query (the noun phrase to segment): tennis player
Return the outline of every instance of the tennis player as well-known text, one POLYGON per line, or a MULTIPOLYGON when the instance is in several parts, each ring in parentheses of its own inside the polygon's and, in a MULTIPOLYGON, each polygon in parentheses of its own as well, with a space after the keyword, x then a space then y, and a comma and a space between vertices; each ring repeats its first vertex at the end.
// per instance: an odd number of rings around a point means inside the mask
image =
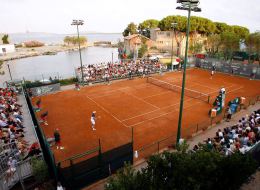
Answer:
POLYGON ((91 120, 90 118, 91 122, 91 125, 93 130, 97 130, 95 128, 96 118, 96 114, 95 116, 96 112, 97 111, 93 111, 91 115, 91 120))

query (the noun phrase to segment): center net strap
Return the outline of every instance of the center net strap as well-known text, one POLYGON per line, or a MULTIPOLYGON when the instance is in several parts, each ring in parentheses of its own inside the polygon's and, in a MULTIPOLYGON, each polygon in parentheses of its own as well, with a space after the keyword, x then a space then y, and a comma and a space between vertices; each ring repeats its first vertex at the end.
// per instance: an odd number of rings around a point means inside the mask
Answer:
MULTIPOLYGON (((163 88, 174 91, 175 92, 181 93, 183 87, 172 84, 169 83, 152 77, 148 77, 147 80, 147 82, 160 87, 163 88)), ((208 94, 202 93, 198 91, 185 88, 185 95, 189 97, 201 100, 205 102, 209 103, 210 96, 208 94)))

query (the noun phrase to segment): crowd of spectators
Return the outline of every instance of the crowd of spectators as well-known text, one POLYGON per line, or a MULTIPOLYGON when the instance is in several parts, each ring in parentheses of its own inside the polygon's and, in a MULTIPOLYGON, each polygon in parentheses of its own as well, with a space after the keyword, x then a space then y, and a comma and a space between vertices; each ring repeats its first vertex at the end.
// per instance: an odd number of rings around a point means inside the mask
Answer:
POLYGON ((17 102, 17 96, 16 92, 12 89, 4 88, 0 88, 0 139, 1 139, 0 143, 1 145, 13 143, 16 143, 20 152, 23 152, 26 148, 26 144, 24 140, 23 141, 24 133, 24 127, 22 122, 23 120, 21 109, 21 104, 20 106, 17 102))
MULTIPOLYGON (((83 66, 83 71, 84 81, 91 82, 108 80, 120 78, 125 78, 129 77, 130 78, 137 75, 140 76, 146 75, 158 72, 162 72, 166 70, 167 66, 163 64, 156 60, 138 60, 136 61, 121 62, 117 62, 111 63, 112 62, 105 63, 86 65, 83 66)), ((78 69, 77 67, 77 72, 78 76, 81 76, 81 67, 79 67, 78 69)))
MULTIPOLYGON (((245 153, 253 147, 256 143, 260 141, 260 108, 249 115, 247 115, 240 120, 239 119, 238 123, 232 126, 224 128, 223 130, 219 129, 216 133, 215 137, 213 138, 208 138, 205 142, 206 147, 211 150, 215 150, 220 152, 224 154, 225 155, 230 155, 237 151, 239 151, 243 154, 245 153)), ((197 152, 196 151, 203 147, 202 144, 200 144, 193 147, 193 151, 197 152)))
POLYGON ((39 145, 38 147, 34 144, 30 147, 28 142, 25 141, 24 136, 25 133, 23 123, 23 117, 21 109, 22 105, 18 104, 17 93, 15 89, 7 88, 0 88, 0 171, 2 172, 6 171, 7 177, 8 178, 14 174, 15 170, 15 163, 23 159, 23 160, 28 158, 28 154, 30 157, 35 151, 35 146, 39 151, 39 145))

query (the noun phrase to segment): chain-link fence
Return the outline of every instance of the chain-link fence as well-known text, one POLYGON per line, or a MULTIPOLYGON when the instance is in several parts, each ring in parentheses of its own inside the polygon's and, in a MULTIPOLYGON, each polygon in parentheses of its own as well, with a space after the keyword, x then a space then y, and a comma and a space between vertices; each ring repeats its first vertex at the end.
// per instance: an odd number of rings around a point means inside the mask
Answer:
POLYGON ((208 58, 206 59, 199 59, 193 60, 193 61, 196 66, 196 67, 209 70, 213 70, 212 69, 214 65, 216 69, 216 71, 245 77, 249 77, 253 79, 260 79, 260 65, 258 64, 244 64, 243 62, 239 61, 225 61, 212 58, 208 58))
MULTIPOLYGON (((168 137, 161 139, 150 144, 145 145, 137 150, 134 151, 135 161, 134 159, 135 162, 144 159, 146 159, 153 154, 155 154, 161 152, 165 150, 172 150, 175 148, 176 140, 176 134, 175 134, 168 137)), ((207 130, 208 128, 220 123, 227 118, 225 112, 222 112, 222 113, 218 115, 214 118, 209 118, 203 121, 189 125, 183 125, 181 130, 182 138, 187 140, 190 139, 199 132, 207 130)), ((242 109, 246 109, 249 107, 248 106, 256 104, 260 100, 260 96, 256 96, 254 97, 248 97, 247 96, 246 101, 243 105, 239 105, 238 109, 235 111, 238 112, 242 109)))

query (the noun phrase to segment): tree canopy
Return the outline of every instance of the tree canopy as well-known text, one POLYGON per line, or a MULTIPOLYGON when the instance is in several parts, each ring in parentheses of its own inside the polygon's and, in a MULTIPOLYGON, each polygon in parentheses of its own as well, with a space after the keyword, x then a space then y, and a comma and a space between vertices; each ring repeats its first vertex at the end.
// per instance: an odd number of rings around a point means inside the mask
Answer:
POLYGON ((10 35, 6 34, 2 37, 2 40, 3 44, 9 44, 9 38, 8 40, 9 36, 10 35))
POLYGON ((131 22, 132 23, 128 24, 127 28, 124 30, 123 35, 125 37, 129 35, 137 34, 138 33, 137 29, 137 25, 135 23, 131 22))
POLYGON ((250 55, 251 54, 254 52, 258 54, 260 57, 260 32, 257 32, 253 33, 247 36, 246 41, 245 39, 245 43, 247 47, 247 51, 250 55))
POLYGON ((66 43, 68 45, 72 44, 73 45, 77 45, 78 43, 79 41, 81 45, 82 44, 88 43, 87 42, 87 38, 85 36, 81 36, 80 35, 79 40, 77 36, 66 36, 64 39, 64 43, 66 43))
POLYGON ((2 69, 3 61, 0 60, 0 75, 2 75, 6 72, 2 71, 2 69))
POLYGON ((154 19, 149 19, 144 21, 138 25, 138 29, 141 34, 149 38, 150 38, 150 29, 155 28, 157 28, 159 24, 159 21, 154 19))
POLYGON ((187 189, 194 190, 209 190, 207 189, 217 190, 221 189, 234 190, 238 189, 248 178, 251 175, 255 172, 258 166, 255 160, 249 155, 244 155, 238 152, 228 156, 224 156, 218 152, 208 150, 205 146, 205 148, 194 153, 187 153, 184 151, 175 152, 171 153, 167 152, 157 155, 151 156, 148 161, 148 165, 140 171, 136 171, 128 165, 117 173, 116 175, 111 177, 105 187, 106 190, 122 190, 120 189, 129 190, 166 190, 170 189, 187 190, 187 189))

